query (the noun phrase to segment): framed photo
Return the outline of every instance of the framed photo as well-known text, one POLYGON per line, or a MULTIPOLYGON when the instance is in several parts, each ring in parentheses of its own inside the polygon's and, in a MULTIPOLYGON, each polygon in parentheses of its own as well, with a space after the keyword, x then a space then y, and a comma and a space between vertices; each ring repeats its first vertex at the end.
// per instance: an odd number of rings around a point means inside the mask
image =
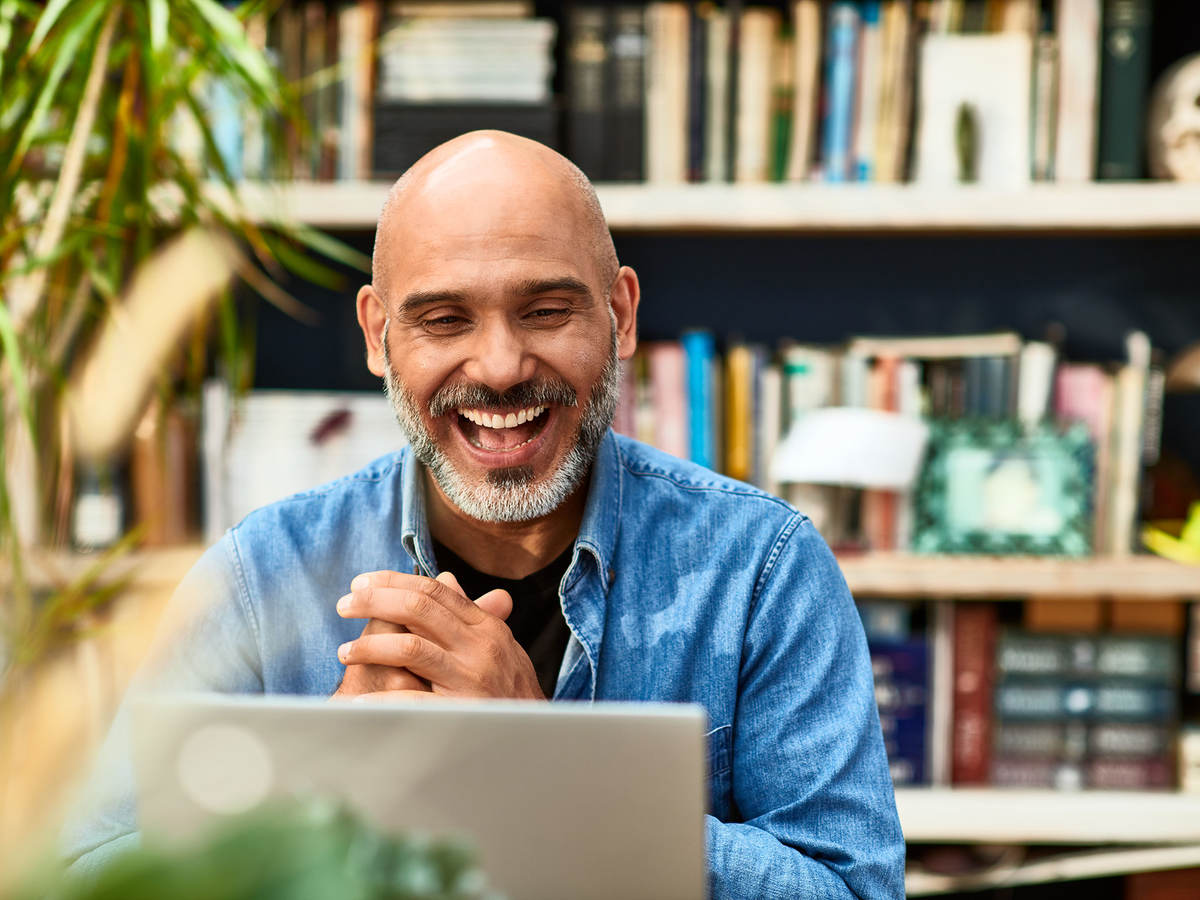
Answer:
POLYGON ((1063 432, 1047 424, 1027 433, 1015 420, 960 420, 933 422, 928 454, 917 486, 913 549, 921 553, 964 553, 1085 556, 1092 550, 1092 496, 1095 450, 1085 426, 1076 425, 1063 432))

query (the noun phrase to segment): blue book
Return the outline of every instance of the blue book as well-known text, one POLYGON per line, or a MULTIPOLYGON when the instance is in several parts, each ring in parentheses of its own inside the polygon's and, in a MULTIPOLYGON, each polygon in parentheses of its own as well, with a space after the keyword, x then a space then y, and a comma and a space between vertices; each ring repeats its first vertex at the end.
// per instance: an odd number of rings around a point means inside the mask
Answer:
POLYGON ((712 334, 706 331, 689 331, 680 336, 686 358, 688 414, 689 428, 689 454, 692 461, 712 469, 715 463, 715 426, 713 414, 715 399, 715 390, 713 382, 713 368, 715 357, 715 342, 712 334))
MULTIPOLYGON (((865 108, 854 111, 856 118, 869 117, 874 118, 878 116, 879 94, 879 70, 882 65, 882 29, 880 0, 867 0, 861 4, 862 26, 859 36, 860 48, 855 55, 861 60, 869 54, 868 46, 874 46, 876 50, 872 63, 875 68, 873 72, 868 72, 866 62, 860 63, 858 80, 862 82, 855 93, 865 108), (870 85, 865 79, 872 74, 876 83, 870 85), (873 102, 867 102, 863 98, 868 95, 873 97, 873 102), (874 35, 873 43, 869 44, 867 38, 874 35)), ((866 143, 863 143, 864 135, 856 135, 854 139, 857 145, 854 149, 853 178, 857 181, 875 181, 875 149, 873 137, 877 126, 872 122, 863 119, 866 143)))
POLYGON ((855 4, 848 2, 835 2, 830 10, 826 78, 826 97, 822 152, 825 180, 829 182, 845 182, 851 177, 852 147, 856 92, 856 77, 860 15, 855 4))
POLYGON ((893 781, 899 784, 916 784, 926 781, 929 686, 928 673, 929 667, 928 642, 924 637, 901 641, 871 641, 869 646, 881 727, 893 781))

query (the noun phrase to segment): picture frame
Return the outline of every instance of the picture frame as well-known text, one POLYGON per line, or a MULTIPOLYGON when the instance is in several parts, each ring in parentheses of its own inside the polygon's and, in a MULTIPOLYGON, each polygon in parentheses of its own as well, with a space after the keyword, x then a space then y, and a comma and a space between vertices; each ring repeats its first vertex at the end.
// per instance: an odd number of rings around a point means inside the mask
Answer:
POLYGON ((1095 448, 1085 426, 1076 424, 1064 430, 1045 423, 1029 431, 1013 420, 967 419, 932 422, 929 449, 916 489, 913 550, 920 553, 1087 556, 1092 552, 1092 502, 1095 448))

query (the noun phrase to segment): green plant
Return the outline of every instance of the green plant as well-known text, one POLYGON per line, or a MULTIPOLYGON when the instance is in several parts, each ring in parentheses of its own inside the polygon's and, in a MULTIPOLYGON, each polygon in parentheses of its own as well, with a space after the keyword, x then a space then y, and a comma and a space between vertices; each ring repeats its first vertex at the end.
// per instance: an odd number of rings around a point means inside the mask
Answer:
MULTIPOLYGON (((296 87, 285 84, 244 28, 247 22, 262 22, 277 3, 249 0, 233 11, 212 0, 0 0, 0 293, 0 472, 0 551, 9 564, 0 614, 8 652, 0 652, 0 698, 8 666, 28 663, 72 631, 78 616, 105 598, 91 572, 86 584, 66 585, 58 598, 35 603, 24 571, 28 546, 64 540, 75 452, 89 434, 67 434, 63 408, 73 382, 69 372, 107 326, 139 327, 126 316, 127 293, 139 268, 174 235, 201 231, 223 248, 219 261, 253 293, 301 317, 308 313, 283 286, 289 274, 336 287, 338 275, 323 259, 364 268, 367 260, 331 238, 292 222, 262 223, 238 201, 237 187, 215 141, 209 101, 217 85, 237 100, 249 120, 265 131, 269 174, 282 174, 286 134, 303 134, 296 87), (184 131, 197 137, 190 149, 179 137, 184 131)), ((182 275, 161 302, 186 306, 179 334, 155 336, 171 346, 153 365, 130 366, 119 388, 144 401, 154 388, 168 392, 202 378, 215 345, 226 377, 239 389, 249 386, 251 349, 231 287, 198 288, 182 275)))
POLYGON ((464 900, 494 898, 468 847, 455 841, 385 834, 343 808, 322 801, 290 802, 235 818, 197 843, 180 847, 144 847, 119 855, 91 882, 51 874, 15 891, 11 900, 48 896, 66 900, 289 900, 464 900))

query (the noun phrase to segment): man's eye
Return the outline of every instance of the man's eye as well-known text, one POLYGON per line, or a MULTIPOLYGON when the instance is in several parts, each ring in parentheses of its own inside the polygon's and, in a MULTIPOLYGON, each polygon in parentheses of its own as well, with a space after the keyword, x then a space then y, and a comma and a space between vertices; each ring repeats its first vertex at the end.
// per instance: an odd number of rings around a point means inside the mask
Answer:
POLYGON ((440 334, 452 333, 460 329, 467 323, 463 317, 451 315, 432 317, 422 320, 422 327, 428 331, 440 334))
POLYGON ((550 324, 556 324, 566 319, 570 314, 569 308, 540 308, 529 313, 527 317, 535 324, 543 325, 550 324))

